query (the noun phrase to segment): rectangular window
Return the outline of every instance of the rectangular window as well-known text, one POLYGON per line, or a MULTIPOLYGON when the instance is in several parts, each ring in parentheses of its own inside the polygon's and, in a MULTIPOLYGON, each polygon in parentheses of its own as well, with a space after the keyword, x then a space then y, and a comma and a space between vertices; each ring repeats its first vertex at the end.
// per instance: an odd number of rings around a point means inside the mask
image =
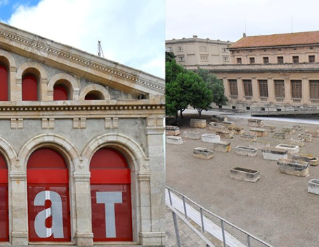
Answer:
POLYGON ((301 99, 302 97, 302 81, 300 80, 291 80, 292 97, 294 99, 301 99))
POLYGON ((241 58, 237 58, 237 64, 241 64, 242 63, 242 59, 241 58))
POLYGON ((228 62, 229 61, 229 57, 227 56, 223 56, 223 62, 228 62))
POLYGON ((245 97, 246 96, 251 97, 252 95, 252 84, 251 80, 243 80, 244 90, 245 97))
POLYGON ((183 52, 183 47, 182 46, 178 46, 177 49, 177 51, 181 52, 182 50, 183 52))
POLYGON ((178 61, 180 62, 184 62, 185 61, 185 57, 183 56, 178 56, 178 61))
POLYGON ((263 57, 263 62, 264 64, 268 64, 269 62, 269 58, 267 57, 263 57))
POLYGON ((227 80, 229 81, 230 93, 231 96, 238 96, 237 80, 231 79, 233 80, 227 80))
POLYGON ((255 62, 255 58, 253 57, 248 58, 250 59, 250 64, 254 64, 255 62))
POLYGON ((277 56, 277 60, 278 64, 283 64, 284 60, 283 62, 283 56, 279 56, 278 58, 277 56))
POLYGON ((284 84, 284 80, 276 80, 274 81, 275 87, 275 97, 278 98, 283 98, 285 97, 284 84))
POLYGON ((267 80, 258 80, 259 88, 260 97, 268 97, 268 84, 267 80))
POLYGON ((293 63, 299 63, 299 56, 294 56, 292 57, 293 59, 293 63))
POLYGON ((200 51, 206 51, 207 50, 206 46, 200 46, 200 51))
POLYGON ((222 48, 222 52, 225 52, 223 53, 227 52, 227 48, 222 48))
POLYGON ((200 60, 203 61, 208 61, 208 55, 200 55, 200 60))
POLYGON ((308 59, 309 57, 309 63, 314 63, 315 61, 315 56, 313 55, 309 55, 308 59))
POLYGON ((312 80, 308 81, 310 82, 310 98, 313 99, 319 99, 319 80, 312 80))

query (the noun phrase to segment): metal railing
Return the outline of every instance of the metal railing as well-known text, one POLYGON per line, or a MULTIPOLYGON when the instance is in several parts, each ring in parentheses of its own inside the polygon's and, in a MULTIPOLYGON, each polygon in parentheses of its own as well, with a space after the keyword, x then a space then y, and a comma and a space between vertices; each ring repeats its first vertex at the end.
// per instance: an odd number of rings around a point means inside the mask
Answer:
MULTIPOLYGON (((196 212, 199 212, 200 218, 197 223, 201 229, 202 233, 208 232, 213 235, 208 229, 208 228, 212 229, 212 224, 213 226, 215 235, 214 237, 220 240, 224 247, 231 246, 245 246, 250 247, 257 246, 261 246, 274 247, 255 236, 217 215, 204 208, 184 195, 175 190, 171 188, 166 186, 166 199, 168 195, 169 202, 167 202, 168 206, 173 210, 173 216, 177 240, 177 245, 180 246, 180 241, 179 236, 177 230, 176 219, 174 208, 178 210, 182 214, 185 219, 191 220, 196 222, 195 218, 189 215, 196 216, 196 212), (212 222, 218 222, 219 220, 220 227, 212 222), (245 236, 240 238, 238 233, 245 236), (226 231, 226 226, 230 228, 226 231)), ((209 242, 204 241, 207 243, 207 246, 210 246, 209 242)), ((206 238, 198 234, 202 239, 206 238)), ((178 217, 180 215, 177 213, 178 217)))

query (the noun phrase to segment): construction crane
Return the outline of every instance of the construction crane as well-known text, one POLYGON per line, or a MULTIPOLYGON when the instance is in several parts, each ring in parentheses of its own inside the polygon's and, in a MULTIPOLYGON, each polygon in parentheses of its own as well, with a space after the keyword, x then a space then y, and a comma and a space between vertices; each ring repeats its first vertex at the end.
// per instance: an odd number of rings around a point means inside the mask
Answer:
POLYGON ((104 59, 103 49, 102 51, 101 41, 98 41, 98 55, 99 57, 103 57, 104 59))

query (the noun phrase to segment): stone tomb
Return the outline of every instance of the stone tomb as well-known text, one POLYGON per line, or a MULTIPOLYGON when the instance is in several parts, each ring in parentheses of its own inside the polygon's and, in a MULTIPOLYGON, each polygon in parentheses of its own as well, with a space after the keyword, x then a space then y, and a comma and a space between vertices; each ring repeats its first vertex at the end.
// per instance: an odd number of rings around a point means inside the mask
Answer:
POLYGON ((267 137, 267 131, 266 129, 258 128, 251 128, 249 133, 251 134, 249 135, 254 135, 258 137, 267 137))
POLYGON ((276 126, 270 125, 265 125, 262 127, 270 132, 275 132, 276 130, 276 126))
POLYGON ((312 135, 310 134, 299 134, 298 137, 304 139, 305 142, 311 142, 312 140, 312 135))
POLYGON ((319 195, 319 179, 311 179, 308 183, 307 188, 308 186, 308 192, 311 193, 319 195))
POLYGON ((274 133, 272 137, 275 139, 286 139, 287 137, 286 133, 282 132, 276 132, 278 133, 274 133))
POLYGON ((248 119, 248 126, 255 127, 262 127, 263 125, 263 121, 259 119, 248 119))
POLYGON ((180 133, 179 127, 175 126, 173 126, 167 125, 165 128, 166 132, 165 130, 167 136, 178 136, 180 133))
POLYGON ((297 131, 301 131, 303 128, 303 126, 296 124, 297 125, 293 125, 293 128, 297 131))
POLYGON ((203 134, 201 135, 201 139, 203 142, 207 142, 212 143, 220 141, 220 136, 215 134, 211 134, 205 133, 207 134, 203 134))
POLYGON ((260 150, 267 147, 270 147, 270 142, 262 140, 258 140, 257 142, 251 142, 248 146, 251 148, 256 148, 260 150))
POLYGON ((209 122, 208 128, 209 130, 216 131, 222 130, 226 131, 229 129, 221 123, 215 122, 211 122, 210 124, 209 122))
POLYGON ((229 139, 233 138, 233 135, 230 131, 226 130, 219 130, 217 131, 217 130, 215 131, 216 135, 217 135, 221 136, 219 137, 225 139, 229 139))
POLYGON ((282 132, 283 132, 287 134, 294 134, 295 133, 295 129, 292 127, 284 127, 282 128, 282 132))
POLYGON ((296 145, 300 147, 304 147, 305 143, 305 140, 303 138, 297 137, 295 138, 291 138, 290 143, 290 145, 296 145))
POLYGON ((207 160, 213 158, 214 154, 213 156, 213 151, 211 150, 206 149, 208 148, 197 147, 193 149, 193 157, 207 160))
POLYGON ((306 132, 306 134, 309 134, 313 137, 319 137, 319 131, 315 129, 307 129, 306 132))
POLYGON ((183 137, 186 138, 195 140, 199 140, 201 138, 201 134, 200 132, 190 131, 184 131, 183 133, 183 137))
POLYGON ((235 167, 230 170, 230 177, 235 179, 242 180, 250 182, 255 182, 259 180, 260 178, 260 172, 255 170, 244 168, 239 167, 235 167))
POLYGON ((252 142, 256 142, 257 140, 257 136, 253 135, 243 134, 244 135, 240 135, 240 139, 246 141, 252 142))
POLYGON ((183 144, 183 141, 181 137, 177 136, 166 136, 166 143, 170 144, 174 144, 178 145, 183 144))
POLYGON ((243 127, 235 126, 234 126, 231 131, 233 131, 231 132, 235 135, 240 135, 244 134, 244 128, 243 127))
POLYGON ((284 144, 278 144, 276 147, 276 148, 281 149, 287 150, 289 154, 294 154, 299 152, 299 146, 284 144))
POLYGON ((216 142, 214 142, 213 145, 213 150, 215 151, 226 152, 224 153, 229 152, 231 151, 231 146, 230 142, 220 141, 216 142))
POLYGON ((267 160, 272 160, 276 161, 280 159, 287 159, 288 157, 288 152, 287 150, 271 147, 267 147, 263 149, 262 150, 263 158, 267 160))
POLYGON ((234 122, 230 121, 223 121, 222 124, 223 122, 224 126, 230 130, 234 128, 235 126, 234 122))
POLYGON ((309 175, 309 163, 304 161, 297 160, 291 159, 279 159, 277 162, 278 166, 279 164, 279 169, 281 173, 284 173, 290 175, 305 177, 305 176, 309 175))
POLYGON ((313 166, 318 166, 318 157, 313 156, 315 155, 309 154, 294 154, 292 157, 292 159, 304 161, 309 162, 310 165, 313 166))
POLYGON ((236 149, 235 150, 236 154, 247 156, 249 156, 253 157, 257 155, 257 148, 254 148, 242 146, 238 146, 234 148, 236 149))
POLYGON ((206 120, 204 119, 191 119, 190 122, 190 127, 195 128, 206 128, 206 120))

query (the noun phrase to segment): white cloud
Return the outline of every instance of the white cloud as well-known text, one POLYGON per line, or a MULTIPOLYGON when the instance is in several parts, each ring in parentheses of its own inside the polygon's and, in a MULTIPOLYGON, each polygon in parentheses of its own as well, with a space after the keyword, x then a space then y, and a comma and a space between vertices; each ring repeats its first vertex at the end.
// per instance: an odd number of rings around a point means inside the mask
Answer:
POLYGON ((164 65, 165 15, 165 0, 58 0, 42 0, 37 6, 31 7, 20 5, 10 19, 8 24, 26 30, 52 40, 75 47, 93 54, 97 54, 97 43, 100 39, 105 58, 115 61, 140 70, 149 69, 145 72, 164 78, 164 65), (155 59, 160 59, 163 63, 158 63, 158 67, 148 66, 148 64, 155 59))

